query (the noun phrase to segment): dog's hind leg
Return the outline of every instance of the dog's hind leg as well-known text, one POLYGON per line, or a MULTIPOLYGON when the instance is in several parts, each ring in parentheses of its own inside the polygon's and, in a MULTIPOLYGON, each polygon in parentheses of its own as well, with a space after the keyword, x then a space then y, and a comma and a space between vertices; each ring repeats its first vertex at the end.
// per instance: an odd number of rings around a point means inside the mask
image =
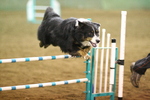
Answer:
POLYGON ((42 42, 40 40, 39 46, 42 47, 44 46, 42 42))
POLYGON ((39 44, 39 45, 42 49, 43 45, 45 49, 46 48, 50 45, 46 44, 44 45, 41 41, 39 44))

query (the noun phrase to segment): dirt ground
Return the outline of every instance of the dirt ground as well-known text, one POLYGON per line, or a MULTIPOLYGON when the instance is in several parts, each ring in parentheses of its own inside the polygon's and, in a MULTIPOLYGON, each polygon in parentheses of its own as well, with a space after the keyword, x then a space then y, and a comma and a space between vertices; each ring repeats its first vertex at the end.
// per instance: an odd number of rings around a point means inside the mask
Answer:
MULTIPOLYGON (((18 85, 39 83, 59 81, 63 80, 67 80, 81 78, 85 78, 84 70, 85 72, 85 65, 83 58, 75 58, 71 59, 67 59, 53 60, 33 62, 6 64, 0 64, 0 87, 7 86, 13 86, 18 85)), ((58 47, 54 47, 50 46, 49 48, 45 49, 39 47, 39 42, 36 35, 39 24, 31 24, 26 21, 26 11, 16 11, 12 12, 8 11, 0 11, 0 59, 9 58, 32 57, 40 56, 61 55, 63 54, 58 47)), ((146 74, 142 76, 140 84, 140 88, 135 88, 131 85, 130 81, 130 77, 131 73, 130 72, 129 67, 132 62, 142 58, 146 56, 149 52, 150 48, 150 11, 148 10, 133 11, 129 10, 127 17, 127 26, 126 45, 125 62, 124 83, 124 87, 123 100, 150 100, 150 79, 149 74, 150 76, 150 72, 148 69, 146 74)), ((0 92, 0 100, 85 100, 85 94, 82 92, 85 91, 85 83, 79 83, 77 84, 72 84, 65 86, 66 85, 59 86, 29 89, 24 90, 6 91, 0 92)), ((107 32, 111 33, 111 37, 116 38, 118 43, 117 45, 119 48, 120 26, 120 19, 121 21, 120 15, 120 11, 108 11, 96 10, 66 9, 62 9, 62 17, 65 18, 74 17, 81 18, 91 18, 95 22, 101 23, 101 28, 106 28, 107 32)), ((97 98, 97 100, 105 100, 109 97, 103 97, 101 98, 97 98)), ((116 94, 116 100, 117 100, 117 92, 116 94)))

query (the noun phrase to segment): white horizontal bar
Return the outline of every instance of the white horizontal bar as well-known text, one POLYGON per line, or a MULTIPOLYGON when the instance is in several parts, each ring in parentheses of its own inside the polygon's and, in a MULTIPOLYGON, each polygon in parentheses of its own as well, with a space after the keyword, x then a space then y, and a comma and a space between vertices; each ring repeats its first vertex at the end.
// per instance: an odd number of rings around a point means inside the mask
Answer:
POLYGON ((35 57, 31 57, 23 58, 19 58, 5 59, 0 59, 0 64, 5 63, 10 63, 23 62, 36 61, 49 60, 62 59, 70 58, 73 56, 69 55, 60 55, 56 56, 49 56, 35 57))
POLYGON ((44 13, 35 13, 35 17, 44 17, 44 13))
POLYGON ((35 6, 35 9, 38 10, 45 10, 50 6, 35 6))
POLYGON ((88 81, 88 79, 87 78, 83 78, 81 79, 77 79, 62 81, 53 82, 43 83, 32 84, 26 85, 22 85, 14 86, 0 87, 0 91, 12 90, 25 89, 33 88, 40 87, 50 86, 63 85, 75 83, 79 83, 88 81))

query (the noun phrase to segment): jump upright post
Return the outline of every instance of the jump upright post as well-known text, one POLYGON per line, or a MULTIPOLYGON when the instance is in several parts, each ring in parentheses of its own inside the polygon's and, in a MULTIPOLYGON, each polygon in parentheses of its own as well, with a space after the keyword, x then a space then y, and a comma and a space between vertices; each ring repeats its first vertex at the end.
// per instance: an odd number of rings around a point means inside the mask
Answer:
MULTIPOLYGON (((92 48, 91 55, 92 57, 91 62, 90 60, 88 64, 87 62, 87 66, 89 65, 91 69, 90 71, 91 73, 88 79, 91 83, 90 82, 90 86, 85 93, 87 93, 86 98, 90 98, 85 100, 94 100, 97 98, 95 97, 106 96, 110 96, 110 100, 114 100, 115 96, 116 88, 116 68, 117 64, 115 63, 117 59, 118 53, 118 48, 116 48, 116 39, 112 39, 111 42, 111 46, 109 46, 110 42, 110 35, 108 32, 107 37, 107 44, 106 48, 102 42, 103 47, 100 47, 92 48), (109 56, 109 51, 112 54, 110 55, 109 56), (101 66, 102 64, 100 63, 103 63, 103 66, 101 66), (103 52, 106 51, 106 53, 103 52), (104 68, 105 69, 105 73, 104 70, 104 68), (105 68, 104 67, 105 65, 105 68), (110 84, 107 84, 108 83, 110 84)), ((102 29, 102 38, 103 39, 105 38, 105 34, 106 30, 104 29, 102 29)), ((103 40, 102 41, 103 42, 104 42, 103 40)))
POLYGON ((127 11, 122 11, 121 14, 121 25, 120 40, 120 49, 119 64, 119 77, 118 92, 118 100, 122 100, 123 98, 123 87, 124 73, 124 66, 125 52, 125 44, 126 30, 126 21, 127 11))
POLYGON ((61 15, 61 10, 59 2, 56 0, 46 0, 50 2, 46 3, 49 5, 39 5, 38 6, 37 1, 44 2, 44 0, 40 1, 42 0, 28 0, 26 7, 27 17, 28 22, 37 23, 41 23, 42 19, 44 15, 44 11, 48 8, 46 7, 50 7, 48 6, 52 7, 57 14, 61 15))

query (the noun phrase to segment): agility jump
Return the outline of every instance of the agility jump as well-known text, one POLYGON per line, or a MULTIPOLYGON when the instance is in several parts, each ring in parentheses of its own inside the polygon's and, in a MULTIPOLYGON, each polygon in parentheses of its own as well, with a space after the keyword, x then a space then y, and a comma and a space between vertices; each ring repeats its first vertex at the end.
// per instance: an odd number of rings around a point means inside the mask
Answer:
MULTIPOLYGON (((93 58, 90 60, 85 61, 86 65, 86 70, 85 72, 86 76, 85 78, 81 78, 77 79, 69 80, 54 82, 39 83, 35 84, 20 85, 16 86, 12 86, 0 87, 0 91, 16 90, 21 89, 26 89, 42 87, 52 86, 61 85, 65 85, 75 83, 79 83, 83 82, 86 83, 86 91, 83 93, 86 93, 86 100, 94 100, 95 97, 102 96, 111 96, 111 100, 113 100, 115 95, 115 94, 114 90, 110 89, 110 93, 109 91, 106 91, 106 93, 93 93, 93 91, 96 86, 95 87, 93 81, 95 73, 94 69, 95 70, 98 70, 93 68, 95 68, 95 64, 99 62, 95 62, 96 58, 95 59, 95 55, 97 55, 95 52, 95 51, 101 49, 111 50, 112 54, 111 55, 113 59, 111 59, 112 66, 116 66, 114 57, 115 58, 116 58, 115 56, 116 52, 117 54, 116 47, 115 39, 112 39, 112 46, 110 47, 97 47, 92 49, 90 55, 93 58)), ((60 55, 56 56, 51 56, 35 57, 20 58, 6 59, 2 59, 0 60, 0 64, 8 63, 12 63, 27 62, 35 61, 52 60, 63 59, 74 58, 70 55, 60 55)), ((117 76, 115 75, 113 75, 110 79, 112 83, 111 84, 113 88, 115 85, 113 76, 117 76)), ((110 75, 114 74, 116 73, 113 73, 110 75)), ((108 42, 110 42, 109 40, 108 42)))
MULTIPOLYGON (((109 46, 110 40, 110 34, 108 34, 107 37, 108 37, 107 40, 108 45, 105 47, 106 46, 92 48, 91 52, 90 53, 91 59, 89 59, 85 61, 86 65, 86 69, 85 74, 86 72, 86 77, 77 79, 63 81, 55 82, 50 82, 34 84, 24 85, 12 86, 0 87, 0 91, 14 90, 21 89, 27 89, 32 88, 49 86, 64 85, 74 83, 86 82, 86 91, 83 93, 86 93, 86 100, 94 100, 95 97, 104 96, 110 96, 110 100, 114 100, 115 99, 116 85, 116 62, 118 55, 118 50, 116 47, 116 40, 114 39, 111 40, 111 46, 109 46), (107 62, 105 65, 106 66, 107 65, 106 69, 105 77, 103 77, 103 72, 104 68, 102 64, 102 63, 107 62), (102 80, 103 80, 106 76, 109 80, 105 79, 105 82, 104 84, 102 80), (98 64, 100 62, 100 69, 98 72, 98 64), (100 76, 100 79, 98 79, 102 81, 97 81, 97 76, 100 76), (97 84, 99 84, 99 90, 97 90, 97 84), (104 50, 106 50, 106 57, 104 51, 104 50), (101 53, 98 54, 98 51, 101 51, 101 53), (106 74, 107 72, 107 70, 110 74, 106 74), (101 55, 101 58, 97 55, 101 55), (109 57, 110 54, 110 59, 108 59, 109 57), (109 83, 108 86, 106 83, 109 83), (109 75, 109 79, 107 76, 109 75), (103 61, 100 60, 104 59, 103 60, 103 61), (103 83, 104 85, 104 86, 102 85, 103 83), (111 54, 108 53, 110 52, 111 54)), ((124 62, 124 57, 125 37, 125 33, 126 27, 125 29, 126 23, 126 11, 124 12, 122 12, 122 16, 121 27, 121 40, 122 42, 120 44, 122 49, 120 49, 120 59, 118 60, 121 65, 119 75, 119 80, 118 95, 118 99, 121 100, 122 100, 123 96, 123 79, 124 65, 123 60, 124 62)), ((0 64, 7 63, 27 62, 31 61, 35 61, 50 60, 61 59, 72 58, 72 56, 70 55, 60 55, 58 56, 52 56, 34 57, 20 58, 6 59, 2 59, 0 60, 0 64)), ((107 32, 103 29, 102 35, 106 36, 105 35, 104 33, 107 32)))

